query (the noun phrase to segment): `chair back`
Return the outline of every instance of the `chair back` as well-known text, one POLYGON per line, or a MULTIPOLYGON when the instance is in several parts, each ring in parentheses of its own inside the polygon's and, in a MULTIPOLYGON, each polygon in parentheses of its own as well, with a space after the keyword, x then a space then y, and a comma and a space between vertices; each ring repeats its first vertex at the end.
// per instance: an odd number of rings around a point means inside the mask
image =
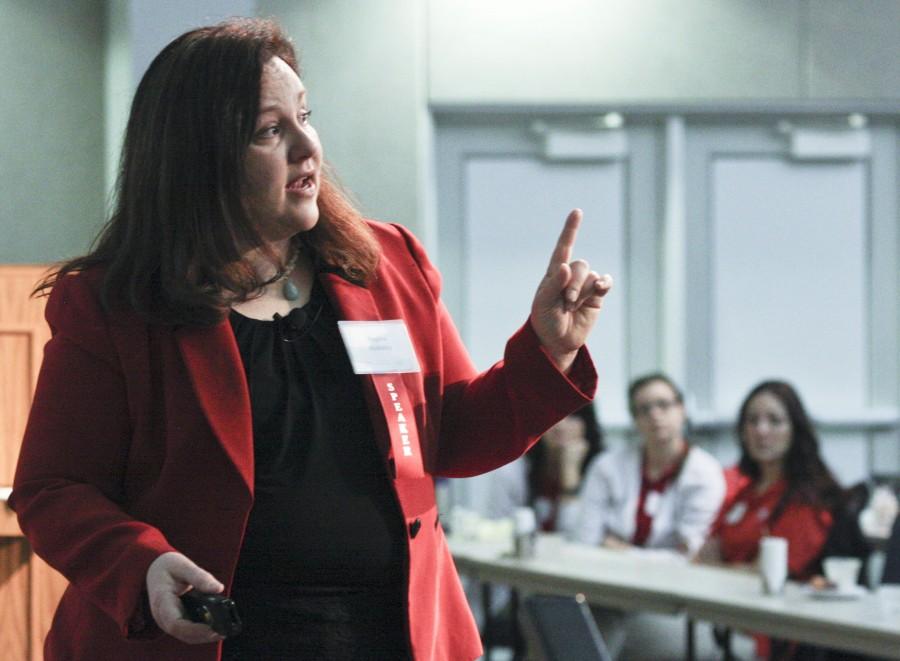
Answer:
MULTIPOLYGON (((819 563, 827 557, 855 557, 860 559, 862 564, 857 581, 864 585, 868 572, 869 558, 873 549, 862 530, 859 522, 860 514, 869 501, 870 493, 868 485, 864 483, 858 483, 847 490, 842 505, 833 511, 833 524, 822 550, 819 563)), ((818 569, 819 573, 824 573, 820 565, 818 569)))
POLYGON ((881 583, 892 584, 896 584, 900 583, 900 516, 897 516, 893 524, 890 536, 885 549, 885 560, 882 574, 881 583))
POLYGON ((531 595, 525 599, 521 616, 523 633, 528 644, 528 657, 537 661, 612 661, 599 630, 587 605, 582 598, 541 595, 531 595))

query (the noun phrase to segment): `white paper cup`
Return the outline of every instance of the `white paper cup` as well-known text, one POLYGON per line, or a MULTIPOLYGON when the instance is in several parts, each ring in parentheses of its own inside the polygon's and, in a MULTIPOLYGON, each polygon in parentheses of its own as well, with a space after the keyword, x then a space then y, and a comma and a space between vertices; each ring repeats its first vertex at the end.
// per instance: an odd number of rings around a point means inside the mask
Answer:
POLYGON ((768 594, 779 594, 783 591, 788 571, 788 544, 786 538, 776 537, 763 537, 760 542, 759 559, 759 570, 762 581, 763 591, 768 594))
POLYGON ((851 557, 826 557, 823 562, 823 568, 827 579, 834 584, 839 591, 845 591, 852 590, 856 585, 862 563, 859 558, 851 557))
POLYGON ((536 541, 536 556, 541 558, 552 559, 559 559, 562 555, 565 542, 564 535, 557 533, 540 534, 536 541))
POLYGON ((900 584, 884 584, 879 586, 876 593, 879 606, 883 616, 887 619, 895 620, 900 617, 900 584))
POLYGON ((516 534, 531 533, 537 531, 537 520, 535 512, 531 507, 517 507, 513 512, 514 527, 516 534))

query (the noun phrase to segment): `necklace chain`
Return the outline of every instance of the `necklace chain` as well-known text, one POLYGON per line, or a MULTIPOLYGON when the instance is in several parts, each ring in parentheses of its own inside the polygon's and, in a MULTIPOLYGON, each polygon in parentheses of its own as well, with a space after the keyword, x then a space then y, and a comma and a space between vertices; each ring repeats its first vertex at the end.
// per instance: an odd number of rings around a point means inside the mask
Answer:
POLYGON ((296 266, 300 254, 300 250, 295 248, 292 255, 285 266, 285 271, 282 276, 278 279, 277 283, 281 283, 281 291, 282 295, 286 300, 293 301, 298 299, 300 293, 297 287, 290 278, 296 266))
POLYGON ((295 268, 299 257, 300 250, 295 248, 294 248, 290 257, 285 265, 285 270, 279 279, 279 282, 289 277, 295 268))

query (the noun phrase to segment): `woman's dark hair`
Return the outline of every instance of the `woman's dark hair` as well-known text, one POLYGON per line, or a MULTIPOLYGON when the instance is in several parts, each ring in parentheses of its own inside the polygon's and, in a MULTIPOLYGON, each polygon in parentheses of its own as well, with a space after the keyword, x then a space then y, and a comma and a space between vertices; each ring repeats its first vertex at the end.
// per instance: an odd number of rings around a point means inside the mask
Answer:
POLYGON ((760 477, 760 468, 747 451, 744 434, 750 402, 760 393, 767 393, 778 399, 786 409, 792 428, 792 436, 789 448, 783 460, 783 474, 788 486, 781 501, 772 513, 771 520, 775 519, 786 504, 793 499, 818 507, 833 509, 843 502, 844 492, 826 466, 819 453, 819 442, 812 423, 798 394, 792 386, 784 381, 768 380, 756 385, 745 398, 740 408, 736 429, 741 448, 739 471, 755 481, 760 477))
POLYGON ((635 416, 634 405, 634 398, 638 391, 653 382, 660 382, 664 383, 670 387, 674 394, 677 402, 683 403, 683 395, 680 389, 669 376, 661 372, 655 372, 638 377, 631 382, 628 389, 628 399, 629 409, 632 415, 635 416))
MULTIPOLYGON (((280 27, 273 20, 234 19, 185 33, 166 46, 152 62, 137 88, 128 122, 117 181, 115 206, 110 218, 87 255, 60 264, 34 291, 45 294, 61 277, 96 266, 104 267, 100 294, 104 306, 120 305, 134 310, 153 322, 208 326, 220 321, 229 304, 255 296, 265 284, 241 257, 248 248, 265 247, 242 203, 243 159, 255 129, 263 67, 271 58, 280 57, 299 75, 294 48, 280 27)), ((320 265, 341 271, 348 278, 362 282, 373 276, 379 257, 379 246, 365 222, 332 182, 323 176, 318 202, 321 217, 315 227, 303 235, 302 243, 312 248, 320 265)))
MULTIPOLYGON (((603 432, 593 403, 589 403, 571 414, 573 416, 581 419, 584 424, 584 437, 588 444, 588 450, 580 465, 580 473, 582 478, 591 460, 605 449, 603 432)), ((539 441, 526 453, 529 502, 533 503, 534 499, 544 490, 541 482, 544 477, 542 469, 546 460, 546 447, 544 442, 539 441)))

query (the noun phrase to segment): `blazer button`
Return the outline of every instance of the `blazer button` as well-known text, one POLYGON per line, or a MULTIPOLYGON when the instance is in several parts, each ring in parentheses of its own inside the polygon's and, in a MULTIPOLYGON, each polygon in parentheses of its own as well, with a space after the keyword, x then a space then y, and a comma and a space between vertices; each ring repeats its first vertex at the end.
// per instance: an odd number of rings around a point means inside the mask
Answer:
POLYGON ((419 518, 416 518, 413 522, 409 524, 410 536, 411 538, 415 538, 419 531, 421 527, 421 522, 419 518))

